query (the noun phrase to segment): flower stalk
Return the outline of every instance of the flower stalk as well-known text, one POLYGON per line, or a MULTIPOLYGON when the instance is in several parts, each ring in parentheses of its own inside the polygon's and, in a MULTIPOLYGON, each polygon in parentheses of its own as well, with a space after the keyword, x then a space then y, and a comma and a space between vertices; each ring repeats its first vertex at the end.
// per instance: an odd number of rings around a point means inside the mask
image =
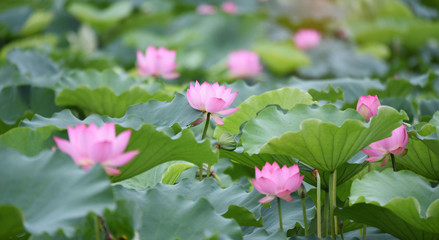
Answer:
POLYGON ((336 198, 336 171, 335 171, 331 173, 330 172, 329 179, 329 204, 330 204, 329 209, 331 232, 332 239, 335 240, 336 240, 336 222, 334 216, 334 210, 336 206, 335 200, 336 198))
POLYGON ((284 231, 283 226, 282 217, 281 206, 281 202, 279 197, 277 197, 278 211, 279 221, 279 225, 281 230, 284 231))
POLYGON ((396 169, 395 158, 394 154, 391 153, 390 155, 392 164, 393 171, 396 172, 397 170, 396 169))
POLYGON ((320 176, 318 170, 316 170, 317 188, 317 236, 320 238, 322 238, 322 225, 321 206, 321 181, 320 176))
MULTIPOLYGON (((206 136, 208 128, 209 128, 210 118, 211 113, 209 112, 208 111, 207 115, 204 129, 202 135, 201 139, 204 140, 206 136)), ((202 181, 203 177, 203 167, 201 164, 199 171, 199 180, 202 181)), ((210 173, 210 166, 208 166, 207 171, 207 177, 209 177, 210 173)))

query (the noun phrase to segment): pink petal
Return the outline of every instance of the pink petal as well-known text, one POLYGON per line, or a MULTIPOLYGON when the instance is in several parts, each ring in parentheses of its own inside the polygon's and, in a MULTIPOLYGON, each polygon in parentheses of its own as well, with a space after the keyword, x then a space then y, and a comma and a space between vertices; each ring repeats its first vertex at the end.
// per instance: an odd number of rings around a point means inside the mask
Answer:
POLYGON ((131 130, 127 130, 121 133, 114 139, 112 147, 112 156, 115 156, 120 154, 124 151, 128 144, 130 139, 131 134, 131 130))
POLYGON ((225 101, 219 98, 213 97, 209 98, 208 98, 206 102, 206 111, 211 113, 215 113, 224 109, 225 101))
POLYGON ((291 195, 292 192, 287 190, 280 192, 276 194, 276 196, 284 200, 289 202, 293 200, 293 197, 291 195))
POLYGON ((265 194, 275 194, 276 192, 276 185, 273 181, 269 179, 264 177, 261 177, 257 179, 252 179, 252 182, 254 186, 260 193, 265 194))
POLYGON ((298 172, 297 174, 294 175, 289 177, 285 182, 284 189, 289 190, 287 191, 293 192, 297 190, 301 186, 304 176, 300 176, 298 172))
POLYGON ((105 123, 97 130, 98 138, 99 141, 108 140, 112 141, 113 140, 116 138, 115 125, 114 123, 110 122, 109 123, 105 123))
POLYGON ((216 114, 211 114, 212 119, 214 120, 217 125, 224 125, 224 123, 221 117, 216 114))
POLYGON ((104 167, 105 170, 108 175, 117 175, 121 173, 121 171, 116 168, 108 167, 104 167))
POLYGON ((227 109, 222 111, 216 112, 221 115, 226 116, 230 115, 237 111, 239 108, 230 108, 232 109, 227 109))
POLYGON ((132 160, 139 152, 140 151, 136 150, 134 151, 126 152, 126 153, 119 155, 114 158, 108 160, 102 165, 107 166, 122 166, 126 164, 132 160))
POLYGON ((104 162, 111 157, 112 151, 112 142, 108 141, 104 141, 100 142, 94 143, 92 147, 90 152, 90 156, 89 156, 93 162, 97 162, 101 163, 104 162))
POLYGON ((275 197, 275 195, 268 195, 264 197, 257 201, 260 203, 267 203, 272 201, 275 197))

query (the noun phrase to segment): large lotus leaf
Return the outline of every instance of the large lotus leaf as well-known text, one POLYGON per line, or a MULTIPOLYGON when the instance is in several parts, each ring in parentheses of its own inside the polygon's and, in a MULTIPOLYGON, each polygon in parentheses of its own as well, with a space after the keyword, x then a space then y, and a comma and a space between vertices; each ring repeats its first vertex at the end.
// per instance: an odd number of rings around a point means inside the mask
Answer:
MULTIPOLYGON (((382 210, 389 211, 403 221, 412 227, 431 234, 435 234, 437 239, 439 236, 439 200, 439 187, 432 188, 428 181, 412 172, 403 170, 395 173, 391 169, 387 169, 382 172, 373 171, 367 174, 360 180, 358 179, 354 181, 351 188, 350 205, 353 207, 361 203, 361 211, 367 211, 371 205, 373 209, 377 207, 382 210)), ((361 218, 375 217, 376 220, 382 218, 371 213, 364 215, 359 211, 354 220, 358 219, 361 223, 361 218)), ((386 223, 394 228, 399 228, 399 226, 394 226, 393 220, 386 223)), ((371 225, 380 228, 382 223, 378 222, 371 225)))
POLYGON ((37 115, 35 115, 32 121, 27 120, 23 121, 22 126, 28 126, 32 128, 36 128, 49 125, 53 125, 64 129, 69 125, 74 126, 79 123, 88 123, 93 122, 100 125, 104 122, 114 122, 123 127, 137 129, 141 128, 143 123, 148 123, 160 127, 171 127, 175 124, 186 127, 191 123, 202 116, 202 112, 194 109, 190 106, 185 96, 178 93, 175 97, 172 102, 160 101, 151 100, 147 103, 143 103, 131 106, 128 109, 126 115, 120 118, 112 118, 105 116, 99 116, 95 114, 90 115, 85 120, 80 120, 72 114, 71 110, 64 110, 58 113, 55 113, 51 118, 47 118, 37 115))
MULTIPOLYGON (((74 164, 70 158, 60 152, 44 151, 34 157, 28 157, 9 149, 2 149, 0 153, 2 157, 0 164, 0 189, 2 193, 0 197, 0 203, 4 205, 12 205, 18 207, 24 216, 23 226, 31 234, 39 235, 46 232, 51 235, 61 230, 68 236, 72 235, 81 220, 91 211, 101 215, 105 208, 115 208, 115 202, 109 180, 104 170, 100 167, 95 167, 86 172, 74 164)), ((0 221, 10 222, 8 218, 2 218, 0 221)))
MULTIPOLYGON (((293 193, 292 196, 295 200, 288 202, 281 200, 281 206, 283 221, 283 229, 291 229, 295 227, 297 223, 304 227, 304 224, 301 198, 295 193, 293 193)), ((261 212, 264 224, 263 228, 268 232, 272 233, 276 232, 279 228, 278 206, 276 199, 270 202, 271 207, 262 208, 261 212)), ((310 226, 310 220, 314 218, 315 206, 311 198, 307 197, 305 200, 306 211, 308 223, 308 226, 310 226)))
POLYGON ((261 228, 257 228, 252 232, 248 234, 245 234, 243 239, 246 240, 262 240, 273 239, 280 240, 287 239, 285 233, 279 229, 278 231, 270 234, 265 229, 261 228))
MULTIPOLYGON (((0 8, 3 10, 0 14, 0 25, 2 28, 6 28, 8 32, 10 32, 14 34, 18 34, 21 30, 32 13, 32 8, 29 6, 10 7, 10 4, 8 9, 4 8, 0 8)), ((1 37, 4 37, 5 32, 4 34, 3 31, 1 37)))
POLYGON ((307 55, 294 46, 290 41, 285 43, 260 43, 255 46, 254 49, 260 56, 262 60, 273 72, 277 74, 282 75, 289 73, 300 67, 306 66, 310 64, 310 60, 307 55))
POLYGON ((420 139, 415 136, 410 135, 408 144, 405 146, 408 150, 406 155, 402 157, 396 155, 396 161, 397 167, 401 163, 402 168, 410 170, 427 178, 435 181, 439 181, 439 139, 420 139))
POLYGON ((354 110, 350 109, 342 111, 331 105, 326 105, 320 108, 312 108, 302 105, 298 105, 285 114, 274 107, 268 108, 260 112, 257 118, 250 120, 244 128, 241 139, 244 150, 250 154, 261 153, 279 154, 294 157, 314 168, 325 171, 332 172, 346 162, 362 149, 367 147, 371 143, 390 136, 393 129, 399 127, 402 123, 403 116, 392 108, 385 106, 380 107, 378 115, 372 118, 370 124, 365 125, 360 115, 354 110))
POLYGON ((253 168, 256 166, 261 169, 265 164, 267 162, 273 163, 275 161, 281 165, 287 165, 289 166, 295 163, 291 157, 281 155, 267 154, 264 153, 260 154, 253 154, 251 155, 245 152, 244 152, 242 148, 238 148, 234 151, 230 151, 222 149, 220 151, 220 157, 224 157, 247 167, 253 168))
POLYGON ((233 135, 239 133, 241 125, 245 122, 256 116, 258 112, 268 105, 278 105, 282 108, 286 109, 290 109, 297 104, 305 104, 309 105, 314 103, 311 96, 307 93, 299 89, 293 88, 283 88, 275 90, 269 91, 257 96, 250 97, 238 106, 239 109, 236 112, 224 119, 224 125, 219 125, 215 130, 214 137, 219 138, 225 131, 233 135))
POLYGON ((319 91, 324 90, 330 90, 329 85, 335 88, 342 88, 344 96, 344 100, 349 103, 352 103, 358 100, 359 97, 363 95, 367 95, 369 89, 371 88, 381 90, 385 89, 385 87, 380 81, 367 78, 356 79, 352 78, 343 78, 323 80, 314 79, 312 80, 303 80, 293 77, 287 82, 291 87, 295 87, 307 91, 314 89, 319 91))
POLYGON ((189 200, 177 194, 172 194, 166 193, 154 188, 144 191, 129 190, 122 187, 116 186, 115 191, 117 198, 130 200, 136 203, 131 207, 137 207, 141 214, 141 218, 137 221, 138 226, 137 231, 141 239, 182 239, 186 240, 207 239, 242 239, 242 234, 238 224, 234 220, 221 217, 215 210, 213 206, 205 198, 201 198, 195 201, 189 200))
POLYGON ((201 198, 207 199, 212 205, 217 213, 227 218, 234 218, 240 225, 251 226, 261 226, 260 216, 261 218, 260 211, 261 204, 257 202, 263 196, 255 190, 248 193, 240 184, 234 184, 226 188, 221 188, 215 180, 211 178, 207 178, 201 182, 187 179, 184 180, 175 185, 159 184, 153 187, 166 195, 171 195, 175 194, 180 195, 192 201, 197 201, 201 198))
MULTIPOLYGON (((31 50, 13 49, 7 55, 7 60, 16 66, 21 74, 25 75, 29 75, 33 77, 38 77, 49 76, 55 74, 59 71, 59 66, 51 60, 48 56, 41 53, 35 50, 31 50)), ((50 83, 47 78, 46 80, 46 84, 50 83)))
POLYGON ((173 102, 162 102, 153 100, 146 103, 142 103, 129 107, 125 116, 116 122, 125 127, 135 127, 135 122, 148 123, 161 127, 170 127, 177 123, 184 128, 188 127, 193 122, 202 116, 202 112, 194 109, 189 104, 185 95, 177 93, 172 101, 173 102), (132 124, 127 124, 127 122, 132 122, 132 124))
POLYGON ((212 150, 211 142, 207 140, 198 143, 193 134, 189 129, 185 129, 175 136, 171 137, 165 133, 157 130, 154 126, 148 124, 144 124, 141 129, 132 132, 129 145, 127 146, 127 150, 139 150, 140 152, 135 158, 126 165, 120 168, 122 172, 120 175, 112 177, 113 182, 124 180, 137 175, 165 162, 180 160, 187 161, 199 166, 205 163, 213 165, 217 162, 217 155, 212 150))
POLYGON ((368 77, 372 75, 384 75, 387 71, 387 67, 386 62, 375 58, 373 56, 366 54, 356 54, 356 46, 343 41, 332 39, 325 39, 318 46, 308 51, 308 55, 310 56, 312 64, 309 66, 299 69, 299 73, 303 76, 310 78, 321 78, 329 76, 340 77, 368 77))
MULTIPOLYGON (((139 150, 140 152, 135 158, 126 165, 121 168, 122 174, 112 177, 112 181, 120 181, 132 177, 148 170, 162 163, 171 161, 180 160, 187 161, 199 165, 203 163, 213 164, 217 162, 217 156, 212 150, 210 141, 198 142, 191 131, 187 129, 172 137, 163 132, 156 129, 156 127, 149 124, 143 124, 139 129, 132 131, 130 141, 127 150, 139 150)), ((60 130, 64 129, 69 125, 75 126, 79 123, 88 123, 93 122, 99 126, 103 123, 102 119, 95 117, 96 121, 91 118, 81 121, 75 118, 71 118, 54 126, 50 126, 55 119, 48 119, 47 126, 40 127, 33 129, 26 127, 13 129, 1 136, 0 143, 7 146, 15 148, 28 155, 33 155, 44 149, 55 145, 52 139, 52 135, 61 135, 60 130)), ((117 127, 117 132, 121 132, 127 129, 121 127, 117 127)))
POLYGON ((112 4, 106 9, 98 9, 92 5, 88 3, 80 2, 74 2, 68 6, 68 10, 72 15, 76 17, 82 21, 100 29, 103 29, 115 24, 122 19, 126 17, 131 13, 133 6, 131 2, 127 1, 120 1, 112 4))
POLYGON ((0 239, 26 239, 28 234, 25 229, 23 225, 24 220, 23 215, 19 208, 12 205, 4 205, 0 204, 0 222, 2 227, 0 229, 0 239))
POLYGON ((129 106, 154 99, 159 100, 169 100, 172 98, 162 91, 150 92, 140 86, 143 86, 135 79, 119 75, 112 71, 108 71, 98 72, 94 70, 88 71, 80 71, 74 72, 64 78, 58 83, 57 88, 59 92, 56 98, 56 104, 66 106, 76 106, 86 111, 103 115, 107 115, 113 117, 122 117, 129 106))

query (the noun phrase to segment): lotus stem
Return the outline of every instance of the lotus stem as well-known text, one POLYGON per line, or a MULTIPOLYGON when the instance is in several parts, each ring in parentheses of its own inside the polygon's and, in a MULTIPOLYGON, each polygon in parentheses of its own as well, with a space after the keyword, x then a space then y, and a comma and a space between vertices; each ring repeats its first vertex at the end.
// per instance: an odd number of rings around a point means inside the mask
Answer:
POLYGON ((309 235, 308 234, 308 229, 307 218, 306 209, 305 198, 303 198, 301 199, 302 203, 303 216, 304 222, 305 236, 309 235))
MULTIPOLYGON (((209 127, 210 119, 210 115, 212 114, 208 112, 207 114, 205 126, 202 134, 201 140, 205 139, 208 127, 209 127)), ((199 180, 202 181, 203 177, 203 168, 202 163, 199 170, 199 180)), ((208 174, 210 174, 209 165, 208 167, 208 174)))
MULTIPOLYGON (((333 196, 334 210, 336 207, 336 194, 337 178, 337 173, 335 169, 333 179, 333 190, 334 194, 333 196)), ((334 220, 335 234, 338 235, 338 223, 337 216, 334 216, 334 220)))
POLYGON ((281 202, 279 197, 277 197, 278 210, 279 222, 280 228, 283 232, 284 231, 283 227, 282 218, 281 206, 281 202))
POLYGON ((364 223, 363 228, 362 239, 365 240, 366 240, 367 229, 367 225, 365 224, 364 223))
POLYGON ((396 171, 395 159, 394 154, 391 153, 390 156, 391 158, 393 171, 396 172, 397 170, 396 171))
POLYGON ((317 234, 319 238, 322 238, 322 228, 321 223, 322 225, 321 208, 321 182, 319 173, 318 170, 316 174, 317 182, 317 234))
POLYGON ((101 240, 100 229, 99 222, 99 218, 98 220, 99 216, 97 215, 96 214, 94 218, 94 222, 95 234, 96 240, 101 240))
POLYGON ((335 225, 336 224, 334 221, 334 212, 335 204, 334 199, 336 199, 335 194, 335 189, 334 182, 337 181, 333 179, 337 176, 335 176, 335 171, 331 173, 330 173, 328 181, 329 183, 329 200, 330 204, 329 209, 331 231, 331 235, 333 240, 336 240, 335 225))
POLYGON ((329 198, 330 200, 329 194, 326 190, 325 193, 325 201, 324 208, 323 213, 324 211, 323 222, 323 236, 321 237, 327 237, 328 233, 329 215, 329 204, 330 206, 329 198))

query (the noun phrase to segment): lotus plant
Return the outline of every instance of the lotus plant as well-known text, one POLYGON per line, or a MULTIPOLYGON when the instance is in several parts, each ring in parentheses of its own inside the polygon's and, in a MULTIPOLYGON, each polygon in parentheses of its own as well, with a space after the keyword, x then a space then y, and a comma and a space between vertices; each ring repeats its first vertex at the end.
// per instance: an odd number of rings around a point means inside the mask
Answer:
POLYGON ((369 122, 371 117, 377 115, 378 111, 378 107, 381 105, 379 100, 377 96, 373 96, 370 95, 366 96, 361 96, 358 101, 356 109, 359 114, 362 115, 366 122, 369 122))
POLYGON ((166 79, 172 79, 176 78, 180 75, 174 72, 177 65, 175 61, 176 56, 176 52, 173 50, 169 50, 165 48, 161 47, 157 49, 153 46, 149 46, 146 51, 145 56, 141 51, 137 51, 137 59, 138 73, 143 76, 152 76, 156 77, 160 76, 166 79))
POLYGON ((387 163, 390 155, 392 159, 392 164, 395 171, 394 155, 405 155, 406 151, 405 147, 408 142, 408 135, 404 124, 392 131, 392 136, 378 141, 373 143, 369 145, 369 149, 362 149, 362 152, 370 156, 364 160, 371 162, 383 160, 381 167, 387 163))
POLYGON ((89 170, 96 163, 101 164, 109 175, 116 175, 122 172, 116 168, 126 164, 134 158, 139 152, 136 150, 123 153, 128 144, 131 134, 131 130, 127 130, 116 136, 114 123, 105 123, 99 128, 92 122, 88 127, 84 124, 79 124, 75 127, 67 126, 69 141, 57 137, 53 137, 59 149, 71 156, 75 163, 80 166, 85 170, 89 170))
POLYGON ((256 166, 255 169, 255 178, 257 179, 252 179, 252 182, 255 188, 261 193, 267 195, 257 202, 263 203, 267 203, 271 201, 277 196, 278 206, 280 228, 283 230, 281 211, 280 199, 287 201, 292 201, 293 199, 291 193, 299 189, 302 183, 304 176, 300 176, 299 168, 297 164, 296 164, 288 168, 285 164, 281 169, 275 161, 272 165, 267 162, 260 171, 256 166))
POLYGON ((203 112, 203 117, 192 124, 197 125, 203 121, 211 117, 218 125, 223 125, 224 123, 220 115, 226 116, 231 114, 235 112, 239 108, 234 108, 226 109, 231 105, 235 98, 238 92, 231 93, 231 87, 227 88, 223 85, 219 86, 218 83, 211 84, 206 82, 204 82, 201 86, 197 80, 194 86, 191 82, 190 87, 187 91, 187 98, 189 103, 193 108, 203 112))
POLYGON ((315 47, 319 45, 321 41, 321 34, 317 31, 313 29, 299 29, 293 37, 293 41, 298 48, 302 50, 308 50, 315 47))
POLYGON ((255 52, 244 50, 240 50, 232 52, 228 55, 228 67, 230 74, 232 78, 242 78, 251 77, 256 75, 260 73, 262 69, 262 66, 260 62, 259 57, 255 52))

